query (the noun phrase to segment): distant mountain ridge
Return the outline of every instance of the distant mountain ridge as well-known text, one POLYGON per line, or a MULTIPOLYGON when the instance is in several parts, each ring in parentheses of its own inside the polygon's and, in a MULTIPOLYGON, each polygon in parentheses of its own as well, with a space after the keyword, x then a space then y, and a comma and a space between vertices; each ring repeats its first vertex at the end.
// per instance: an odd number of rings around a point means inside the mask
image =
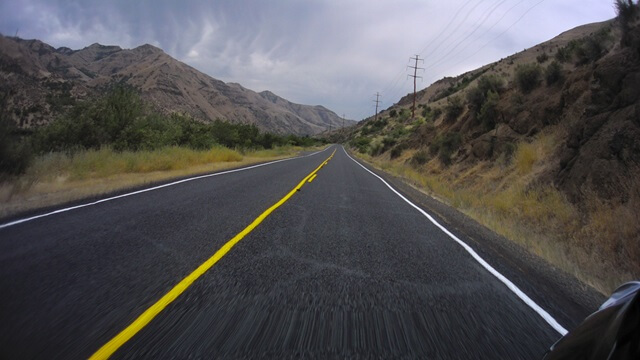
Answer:
POLYGON ((76 99, 82 99, 100 94, 115 83, 123 83, 139 89, 143 98, 159 110, 166 113, 177 112, 184 113, 205 122, 221 119, 236 123, 254 124, 263 130, 278 133, 291 133, 299 135, 313 135, 328 130, 356 124, 351 120, 345 121, 332 111, 324 107, 295 104, 268 91, 258 93, 234 83, 227 83, 213 78, 173 58, 157 47, 147 44, 132 49, 94 44, 79 50, 74 50, 64 47, 56 49, 38 40, 27 40, 0 36, 0 91, 7 94, 6 105, 12 113, 17 124, 23 128, 30 128, 50 122, 76 99))

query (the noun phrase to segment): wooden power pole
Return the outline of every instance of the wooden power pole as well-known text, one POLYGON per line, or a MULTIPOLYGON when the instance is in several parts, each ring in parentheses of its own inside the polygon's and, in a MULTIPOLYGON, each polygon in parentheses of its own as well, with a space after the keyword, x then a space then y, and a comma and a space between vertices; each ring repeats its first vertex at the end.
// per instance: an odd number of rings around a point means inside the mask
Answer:
POLYGON ((377 121, 378 110, 378 106, 380 102, 379 99, 380 96, 378 92, 375 94, 376 98, 377 99, 373 100, 376 104, 375 109, 375 121, 377 121))
POLYGON ((415 118, 416 98, 416 79, 419 78, 423 79, 422 78, 421 76, 417 76, 417 70, 419 69, 424 70, 424 68, 418 67, 418 61, 422 61, 424 64, 424 59, 419 59, 419 55, 415 55, 417 56, 410 58, 411 60, 415 60, 415 65, 413 66, 407 66, 410 68, 414 70, 413 75, 408 74, 408 76, 413 78, 414 89, 413 94, 412 118, 415 118))

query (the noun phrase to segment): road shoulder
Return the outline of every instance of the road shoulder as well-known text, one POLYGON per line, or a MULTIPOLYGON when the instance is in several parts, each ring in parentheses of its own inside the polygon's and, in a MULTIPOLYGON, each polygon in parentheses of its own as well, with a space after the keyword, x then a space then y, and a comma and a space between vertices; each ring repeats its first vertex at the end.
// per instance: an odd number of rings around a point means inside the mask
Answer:
POLYGON ((516 243, 497 234, 456 209, 438 200, 400 178, 377 168, 357 157, 353 157, 363 165, 384 179, 412 202, 430 214, 446 228, 464 241, 497 270, 509 279, 565 327, 570 330, 598 308, 606 298, 594 289, 581 282, 573 276, 553 266, 543 259, 531 253, 516 243))

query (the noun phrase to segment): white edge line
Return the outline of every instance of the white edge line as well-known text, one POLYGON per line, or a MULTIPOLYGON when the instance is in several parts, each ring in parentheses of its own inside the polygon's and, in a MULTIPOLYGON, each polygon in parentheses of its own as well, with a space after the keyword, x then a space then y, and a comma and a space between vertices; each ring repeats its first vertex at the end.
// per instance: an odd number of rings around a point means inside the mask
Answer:
POLYGON ((494 276, 503 283, 527 305, 531 308, 547 322, 554 329, 563 336, 567 334, 568 331, 556 321, 553 317, 530 298, 513 283, 489 264, 481 257, 468 245, 453 234, 422 209, 410 201, 397 191, 382 178, 351 157, 342 146, 343 151, 350 159, 384 183, 387 187, 402 199, 421 213, 436 226, 461 246, 481 265, 494 276))
POLYGON ((241 168, 193 177, 157 186, 115 196, 79 205, 61 209, 46 213, 26 218, 20 219, 0 225, 0 229, 2 229, 41 218, 61 213, 110 201, 122 198, 171 186, 200 179, 222 175, 242 171, 256 168, 281 162, 312 156, 328 150, 332 146, 327 146, 325 149, 306 155, 288 158, 250 166, 241 168))

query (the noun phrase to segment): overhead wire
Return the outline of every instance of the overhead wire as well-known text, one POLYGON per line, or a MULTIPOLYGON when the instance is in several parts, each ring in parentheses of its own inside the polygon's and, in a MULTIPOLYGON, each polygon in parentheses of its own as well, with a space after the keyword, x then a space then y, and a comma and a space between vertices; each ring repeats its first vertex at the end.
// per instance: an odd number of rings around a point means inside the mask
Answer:
MULTIPOLYGON (((477 32, 507 0, 498 0, 488 7, 478 19, 482 19, 472 27, 472 31, 459 41, 450 42, 444 49, 449 49, 447 53, 424 68, 426 69, 432 68, 451 58, 449 55, 454 54, 453 58, 457 57, 462 51, 453 52, 463 44, 477 32)), ((388 99, 395 99, 399 97, 402 86, 397 86, 403 84, 400 80, 406 69, 406 64, 395 76, 390 84, 385 87, 381 94, 388 99)), ((540 0, 527 9, 516 21, 511 24, 503 31, 491 40, 484 44, 473 53, 467 57, 456 62, 451 67, 455 66, 462 62, 467 60, 475 55, 487 46, 499 38, 519 22, 531 11, 545 0, 540 0)), ((456 12, 443 29, 436 37, 432 38, 422 50, 417 54, 422 55, 431 46, 455 23, 457 19, 463 11, 473 0, 467 0, 456 12)), ((473 12, 483 2, 479 1, 474 5, 465 14, 461 22, 456 26, 455 30, 451 32, 445 37, 440 39, 436 47, 430 51, 434 52, 438 49, 457 32, 473 12)), ((480 39, 503 20, 510 12, 526 0, 521 0, 505 11, 499 19, 478 36, 474 38, 474 42, 480 39)))
MULTIPOLYGON (((503 20, 505 16, 522 3, 527 0, 521 0, 504 12, 502 16, 483 32, 472 41, 472 43, 475 43, 490 31, 499 23, 503 20)), ((452 56, 452 58, 457 58, 459 54, 461 54, 464 50, 465 49, 461 49, 452 56)), ((459 63, 455 63, 454 66, 458 64, 459 63)))
MULTIPOLYGON (((457 25, 455 30, 451 32, 437 44, 437 46, 431 51, 434 52, 444 43, 452 36, 456 34, 460 28, 473 12, 482 2, 478 1, 475 5, 471 7, 465 15, 461 22, 457 25)), ((455 20, 462 11, 471 1, 467 1, 462 5, 454 15, 445 28, 441 31, 439 35, 445 32, 455 21, 455 20)), ((401 88, 396 89, 394 87, 394 92, 392 92, 394 98, 400 95, 401 88)), ((439 37, 435 37, 419 54, 423 54, 426 49, 439 37)), ((490 10, 493 6, 501 1, 507 1, 505 0, 497 0, 493 5, 489 7, 490 10)), ((486 11, 483 15, 487 13, 486 11)), ((445 49, 449 47, 447 46, 445 49)))
POLYGON ((462 10, 473 0, 469 0, 463 4, 457 11, 446 26, 444 27, 440 33, 431 39, 431 41, 417 54, 424 54, 424 53, 431 44, 445 32, 446 32, 462 10))
POLYGON ((489 18, 506 0, 500 0, 490 7, 482 14, 480 18, 481 20, 474 26, 472 31, 466 35, 463 39, 459 41, 446 53, 437 60, 424 68, 429 69, 440 63, 444 60, 454 51, 460 46, 466 42, 470 37, 482 27, 489 18))
POLYGON ((465 58, 460 60, 452 65, 452 67, 457 65, 471 58, 490 44, 499 38, 503 35, 519 22, 531 11, 540 4, 547 0, 541 0, 536 3, 527 9, 517 20, 510 25, 503 31, 495 37, 487 42, 483 45, 476 51, 465 58))
MULTIPOLYGON (((384 88, 381 93, 389 99, 393 99, 394 97, 388 95, 395 95, 402 87, 402 82, 399 82, 403 77, 407 69, 405 65, 393 78, 389 85, 384 88)), ((430 46, 448 30, 451 26, 458 18, 460 14, 473 0, 467 0, 462 6, 458 8, 454 15, 451 18, 446 26, 442 29, 438 35, 432 38, 418 54, 424 53, 427 49, 430 46)), ((466 16, 465 19, 466 19, 476 6, 477 8, 477 3, 466 16)))

